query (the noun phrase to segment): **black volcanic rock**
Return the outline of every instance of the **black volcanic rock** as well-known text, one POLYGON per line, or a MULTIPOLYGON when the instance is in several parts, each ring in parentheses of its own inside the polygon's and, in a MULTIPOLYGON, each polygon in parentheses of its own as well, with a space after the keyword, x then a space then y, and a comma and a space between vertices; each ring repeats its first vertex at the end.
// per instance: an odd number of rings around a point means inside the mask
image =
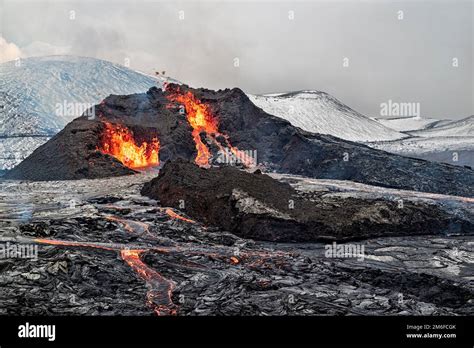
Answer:
POLYGON ((323 197, 313 199, 305 198, 286 183, 280 182, 267 175, 242 171, 234 167, 213 167, 205 170, 193 164, 182 161, 166 163, 160 172, 159 176, 146 184, 140 193, 158 200, 162 205, 174 207, 183 210, 190 216, 207 224, 218 226, 241 237, 259 240, 286 242, 304 242, 326 240, 342 241, 375 237, 426 234, 437 234, 455 231, 459 233, 473 233, 474 227, 471 221, 453 217, 437 206, 425 203, 405 202, 403 208, 398 207, 394 200, 323 197))
MULTIPOLYGON (((126 168, 115 169, 118 162, 108 158, 105 165, 98 166, 102 172, 90 169, 86 163, 99 154, 94 154, 98 137, 97 125, 102 120, 127 125, 140 138, 149 138, 152 133, 156 132, 160 141, 160 162, 178 158, 190 160, 195 159, 196 151, 191 132, 191 128, 177 103, 170 103, 168 95, 190 91, 204 103, 208 104, 214 116, 218 119, 219 131, 228 136, 231 143, 241 150, 256 151, 258 163, 264 165, 267 170, 319 178, 349 180, 372 185, 403 189, 473 197, 474 171, 466 168, 405 157, 370 148, 366 146, 327 135, 310 133, 293 126, 287 121, 268 114, 253 104, 245 94, 238 88, 215 91, 204 89, 192 89, 185 85, 168 84, 166 91, 153 87, 147 93, 124 96, 109 96, 94 110, 99 119, 89 121, 86 126, 82 117, 73 121, 66 129, 36 151, 6 175, 6 178, 17 179, 48 180, 121 175, 132 172, 126 168), (87 128, 96 135, 85 138, 77 135, 87 128), (58 162, 53 155, 60 153, 66 158, 58 162), (86 146, 85 152, 74 149, 86 146), (57 139, 66 136, 72 139, 57 139)), ((217 146, 209 146, 215 161, 217 146)))

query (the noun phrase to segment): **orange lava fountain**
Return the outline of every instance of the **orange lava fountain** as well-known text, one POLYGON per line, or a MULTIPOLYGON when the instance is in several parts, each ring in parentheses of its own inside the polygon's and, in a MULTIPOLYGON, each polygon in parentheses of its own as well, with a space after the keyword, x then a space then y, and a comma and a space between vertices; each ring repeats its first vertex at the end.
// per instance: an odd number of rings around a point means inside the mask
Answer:
POLYGON ((196 145, 197 155, 194 162, 200 166, 208 166, 211 154, 207 146, 202 142, 200 134, 203 132, 214 142, 222 152, 224 149, 221 144, 217 141, 216 136, 221 136, 225 139, 227 147, 231 150, 233 154, 244 160, 244 164, 247 166, 251 166, 252 160, 241 151, 231 145, 228 139, 228 136, 219 132, 218 127, 218 120, 212 113, 210 106, 200 101, 191 91, 182 92, 179 88, 175 91, 166 90, 169 92, 168 97, 170 101, 176 102, 181 104, 185 107, 187 119, 193 130, 192 135, 196 145))
POLYGON ((107 122, 104 122, 105 127, 99 148, 101 152, 111 155, 116 158, 129 168, 142 168, 151 166, 155 166, 159 164, 159 154, 160 144, 157 138, 155 136, 150 143, 144 142, 139 146, 136 143, 134 139, 133 132, 123 125, 112 124, 107 122))

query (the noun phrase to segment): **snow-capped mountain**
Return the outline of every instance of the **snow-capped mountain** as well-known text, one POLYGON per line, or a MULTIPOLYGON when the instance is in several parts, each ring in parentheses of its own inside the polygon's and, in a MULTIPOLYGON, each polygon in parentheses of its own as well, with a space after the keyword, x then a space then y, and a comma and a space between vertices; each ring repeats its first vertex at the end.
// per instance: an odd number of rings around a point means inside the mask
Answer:
POLYGON ((18 62, 12 61, 0 64, 0 169, 4 169, 15 165, 35 149, 60 130, 69 122, 80 115, 91 106, 99 103, 110 94, 126 94, 141 93, 146 91, 153 86, 161 87, 165 82, 174 80, 159 76, 150 76, 107 61, 91 58, 68 56, 50 56, 23 59, 18 62))
POLYGON ((333 135, 348 140, 362 142, 400 139, 407 136, 359 113, 349 107, 327 93, 318 91, 299 91, 281 94, 259 95, 249 95, 249 98, 258 106, 268 113, 286 119, 294 125, 308 131, 317 133, 333 135))
POLYGON ((389 128, 393 129, 400 132, 407 132, 416 131, 429 128, 437 127, 452 121, 448 120, 442 120, 430 118, 425 118, 417 116, 413 116, 411 117, 403 117, 381 118, 373 118, 378 122, 389 128))

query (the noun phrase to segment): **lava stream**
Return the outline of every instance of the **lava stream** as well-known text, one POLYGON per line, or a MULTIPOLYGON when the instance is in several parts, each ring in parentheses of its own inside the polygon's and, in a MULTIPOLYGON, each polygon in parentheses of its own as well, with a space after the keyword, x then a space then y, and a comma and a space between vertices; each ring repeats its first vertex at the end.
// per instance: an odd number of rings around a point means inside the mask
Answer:
MULTIPOLYGON (((227 260, 235 253, 235 247, 223 246, 197 245, 192 243, 182 243, 178 246, 173 245, 169 246, 147 246, 145 251, 153 251, 159 253, 169 254, 176 253, 190 255, 205 255, 217 259, 227 260)), ((57 246, 78 247, 92 248, 113 251, 134 250, 143 250, 141 246, 132 244, 112 243, 90 242, 82 242, 61 240, 45 239, 38 238, 34 239, 25 239, 20 242, 27 243, 33 242, 37 243, 57 246)), ((277 258, 286 258, 295 256, 292 253, 283 251, 240 250, 239 253, 240 262, 247 259, 270 260, 277 258)), ((18 239, 4 238, 0 238, 0 241, 4 241, 19 242, 18 239)))
MULTIPOLYGON (((239 251, 239 257, 234 256, 235 248, 224 246, 220 246, 198 245, 190 243, 183 243, 179 246, 148 246, 144 248, 136 245, 115 243, 83 242, 46 239, 37 238, 32 240, 28 239, 15 240, 24 243, 33 241, 37 243, 58 246, 92 248, 113 251, 119 251, 122 258, 146 283, 148 287, 147 296, 147 305, 151 307, 157 315, 176 315, 178 307, 172 302, 172 295, 175 285, 172 281, 165 278, 159 273, 144 263, 141 259, 141 254, 145 252, 152 251, 169 254, 172 253, 183 254, 187 256, 199 255, 229 263, 235 266, 241 264, 247 267, 261 269, 271 266, 266 264, 269 260, 273 264, 277 265, 285 260, 286 258, 294 256, 290 253, 281 251, 268 251, 246 250, 239 251)), ((200 265, 198 265, 204 269, 208 267, 200 265)))
POLYGON ((121 250, 121 256, 126 263, 143 279, 144 279, 150 288, 147 294, 147 304, 154 310, 157 315, 176 315, 177 311, 177 306, 173 303, 171 298, 174 287, 174 283, 164 278, 157 272, 148 266, 141 260, 140 256, 145 250, 125 250, 121 250))
POLYGON ((166 214, 167 214, 171 217, 175 219, 177 219, 190 223, 196 223, 196 221, 186 218, 178 214, 171 209, 170 208, 166 208, 165 210, 166 214))
POLYGON ((112 243, 85 242, 68 241, 37 238, 32 240, 35 242, 41 244, 53 245, 58 246, 63 246, 82 247, 99 249, 112 251, 121 250, 120 246, 112 243))
POLYGON ((207 146, 203 143, 200 135, 204 132, 207 138, 212 140, 219 148, 222 152, 224 150, 222 146, 217 140, 217 136, 221 136, 225 139, 227 147, 231 149, 232 153, 238 158, 247 166, 250 166, 255 162, 243 152, 231 145, 227 135, 220 133, 218 129, 218 122, 209 105, 200 101, 191 91, 183 92, 177 87, 174 91, 169 88, 165 90, 169 93, 167 97, 170 101, 176 102, 181 104, 185 107, 187 120, 193 129, 192 134, 196 146, 197 154, 194 162, 200 166, 208 166, 211 155, 210 151, 207 146))
POLYGON ((78 242, 72 241, 53 240, 45 239, 34 239, 34 242, 44 244, 59 246, 83 247, 114 251, 120 251, 122 259, 143 279, 145 280, 150 289, 147 291, 147 304, 154 310, 157 315, 175 315, 177 311, 177 306, 172 302, 171 297, 174 286, 172 282, 164 278, 157 272, 145 264, 140 258, 141 253, 147 250, 137 249, 132 250, 123 247, 123 245, 111 243, 78 242))

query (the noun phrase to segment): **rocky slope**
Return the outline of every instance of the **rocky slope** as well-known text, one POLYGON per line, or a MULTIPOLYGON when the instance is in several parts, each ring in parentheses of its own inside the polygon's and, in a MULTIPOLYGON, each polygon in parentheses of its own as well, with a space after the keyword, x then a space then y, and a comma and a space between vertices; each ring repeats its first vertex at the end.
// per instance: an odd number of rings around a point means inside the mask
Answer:
POLYGON ((423 234, 474 233, 474 216, 450 215, 439 206, 406 200, 402 205, 393 199, 360 199, 351 197, 305 196, 300 194, 288 184, 280 182, 265 174, 243 172, 234 167, 227 167, 203 169, 191 163, 179 161, 166 163, 160 172, 159 176, 145 185, 140 193, 158 200, 164 205, 182 209, 190 216, 207 224, 218 226, 244 238, 283 242, 302 242, 328 240, 343 241, 373 237, 423 234))
POLYGON ((7 172, 4 177, 27 180, 56 180, 54 179, 66 180, 86 178, 94 178, 133 174, 136 172, 126 167, 112 156, 106 155, 96 150, 100 136, 104 128, 102 123, 84 118, 79 118, 70 124, 46 143, 39 147, 34 152, 11 171, 7 172))

